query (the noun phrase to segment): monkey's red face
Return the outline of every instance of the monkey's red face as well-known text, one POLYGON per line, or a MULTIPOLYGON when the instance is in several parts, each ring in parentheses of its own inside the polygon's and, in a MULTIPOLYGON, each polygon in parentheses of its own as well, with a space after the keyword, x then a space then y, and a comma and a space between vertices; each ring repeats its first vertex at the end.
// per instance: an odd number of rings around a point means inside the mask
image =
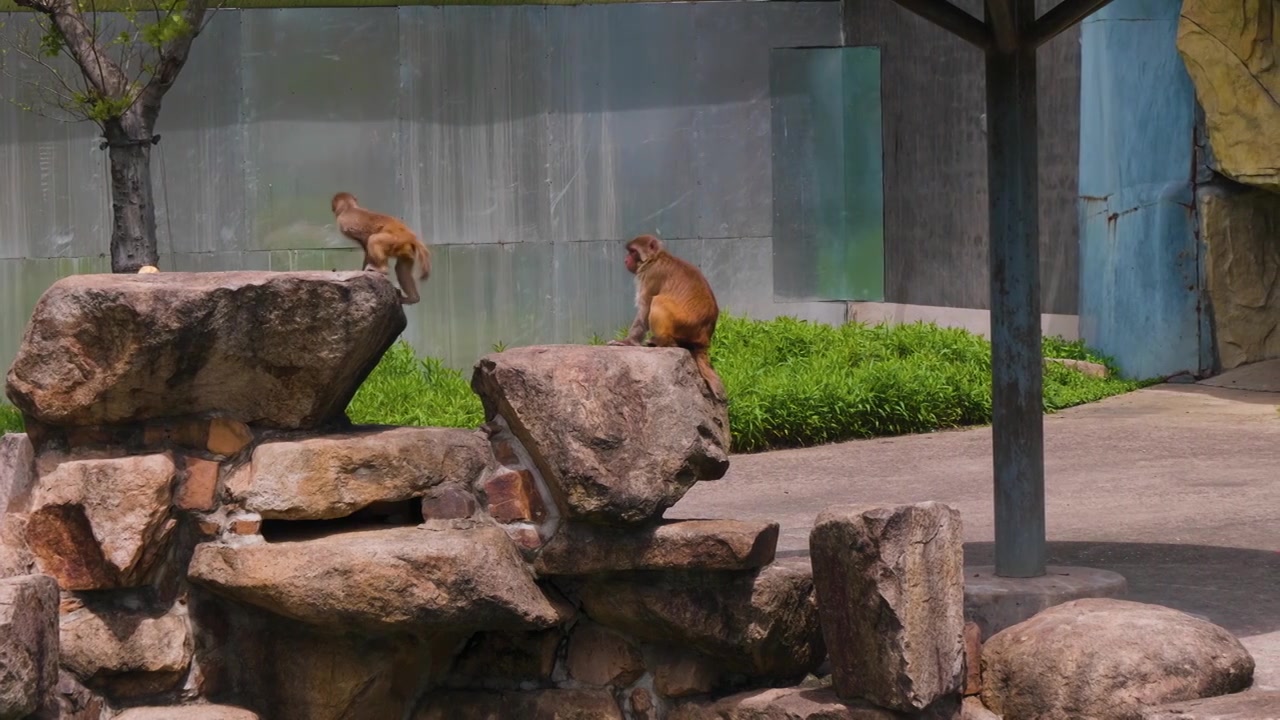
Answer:
POLYGON ((628 246, 625 261, 625 265, 628 271, 633 274, 637 272, 640 261, 639 251, 634 246, 628 246))

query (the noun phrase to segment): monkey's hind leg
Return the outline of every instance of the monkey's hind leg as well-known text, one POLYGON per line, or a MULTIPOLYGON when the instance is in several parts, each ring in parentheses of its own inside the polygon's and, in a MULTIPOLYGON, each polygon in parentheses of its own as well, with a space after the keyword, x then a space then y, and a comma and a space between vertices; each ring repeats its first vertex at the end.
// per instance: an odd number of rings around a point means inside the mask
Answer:
MULTIPOLYGON (((366 251, 366 262, 364 270, 385 274, 388 270, 389 257, 395 242, 395 236, 379 232, 368 237, 366 251)), ((405 294, 401 292, 398 295, 403 305, 406 298, 405 294)), ((397 276, 400 280, 400 284, 403 288, 404 282, 397 271, 397 276)))
POLYGON ((401 304, 410 305, 418 303, 420 299, 416 281, 413 274, 414 264, 412 260, 398 258, 396 262, 395 273, 399 284, 403 291, 401 298, 401 304))
POLYGON ((649 347, 669 347, 676 346, 676 317, 679 309, 668 295, 656 295, 651 299, 649 318, 649 328, 651 339, 644 344, 649 347))

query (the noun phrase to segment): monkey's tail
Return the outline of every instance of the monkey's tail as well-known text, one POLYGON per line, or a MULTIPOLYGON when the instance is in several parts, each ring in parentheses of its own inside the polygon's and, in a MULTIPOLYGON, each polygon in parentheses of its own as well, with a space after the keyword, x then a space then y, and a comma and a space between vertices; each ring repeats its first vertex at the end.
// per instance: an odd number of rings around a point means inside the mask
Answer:
POLYGON ((717 400, 726 401, 727 396, 722 382, 710 364, 709 354, 706 348, 691 349, 694 360, 701 375, 717 400))
POLYGON ((428 279, 431 269, 431 262, 429 252, 425 246, 419 241, 415 248, 415 252, 420 268, 420 279, 424 281, 428 279))

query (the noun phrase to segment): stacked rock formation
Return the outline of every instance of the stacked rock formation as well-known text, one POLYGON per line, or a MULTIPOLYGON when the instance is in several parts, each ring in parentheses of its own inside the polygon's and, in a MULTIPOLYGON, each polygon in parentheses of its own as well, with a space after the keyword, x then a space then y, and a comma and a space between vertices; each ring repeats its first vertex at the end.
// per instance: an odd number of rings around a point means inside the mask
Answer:
POLYGON ((354 427, 343 411, 358 387, 406 324, 392 285, 373 273, 231 273, 76 276, 54 284, 38 304, 5 388, 28 424, 28 434, 6 436, 0 450, 1 592, 24 598, 10 624, 25 683, 0 677, 0 717, 120 717, 293 718, 484 717, 484 707, 498 707, 503 717, 537 717, 566 708, 595 717, 664 717, 680 698, 728 689, 797 681, 826 656, 808 567, 773 563, 778 524, 719 520, 666 521, 661 515, 697 481, 720 479, 728 468, 727 408, 707 397, 690 356, 682 350, 572 346, 518 348, 480 359, 472 381, 488 415, 481 429, 354 427))

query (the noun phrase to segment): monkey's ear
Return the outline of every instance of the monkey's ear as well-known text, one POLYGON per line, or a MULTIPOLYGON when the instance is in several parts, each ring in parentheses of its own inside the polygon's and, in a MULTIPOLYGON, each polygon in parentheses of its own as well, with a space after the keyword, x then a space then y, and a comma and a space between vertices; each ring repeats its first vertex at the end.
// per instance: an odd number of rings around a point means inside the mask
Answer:
POLYGON ((664 250, 664 246, 661 240, 655 236, 649 234, 645 239, 646 250, 648 255, 653 255, 664 250))

